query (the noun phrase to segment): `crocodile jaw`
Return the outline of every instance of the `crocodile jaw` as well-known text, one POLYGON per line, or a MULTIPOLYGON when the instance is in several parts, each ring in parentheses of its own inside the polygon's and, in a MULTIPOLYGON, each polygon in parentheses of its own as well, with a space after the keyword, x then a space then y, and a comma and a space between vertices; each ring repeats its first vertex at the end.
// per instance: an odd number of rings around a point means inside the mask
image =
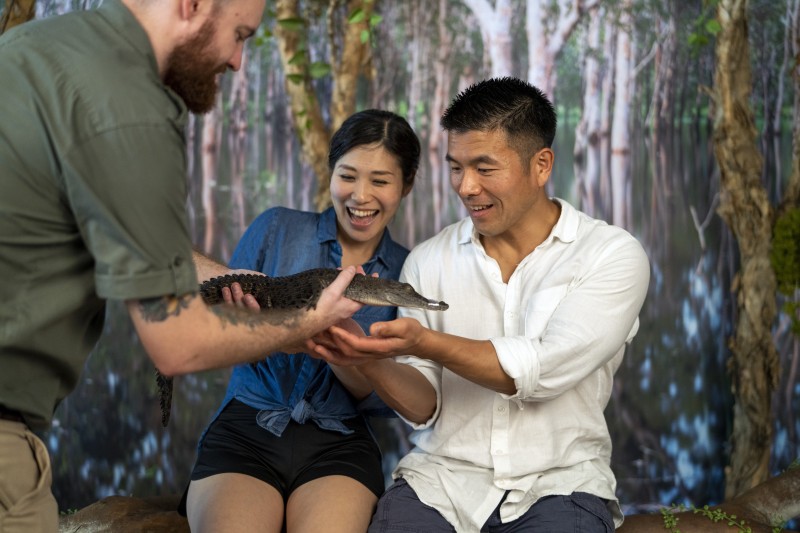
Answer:
POLYGON ((420 295, 416 295, 415 297, 404 297, 394 294, 386 294, 381 302, 369 303, 373 305, 394 306, 425 309, 439 311, 444 311, 448 309, 448 304, 442 301, 438 301, 425 298, 420 295))

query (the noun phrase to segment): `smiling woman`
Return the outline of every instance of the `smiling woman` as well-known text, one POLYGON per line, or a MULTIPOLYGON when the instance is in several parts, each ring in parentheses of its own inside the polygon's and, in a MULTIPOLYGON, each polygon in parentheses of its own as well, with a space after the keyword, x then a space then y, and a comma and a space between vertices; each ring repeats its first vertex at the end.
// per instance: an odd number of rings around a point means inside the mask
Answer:
MULTIPOLYGON (((366 414, 391 415, 391 411, 360 381, 302 352, 304 347, 288 346, 256 363, 235 367, 224 401, 200 440, 198 455, 183 502, 193 531, 280 531, 284 525, 294 531, 366 531, 373 509, 384 488, 381 454, 366 420, 366 414)), ((408 250, 393 241, 387 229, 404 196, 411 192, 419 162, 420 146, 416 135, 404 119, 387 111, 366 110, 349 117, 331 139, 329 156, 330 186, 333 206, 320 214, 277 207, 263 212, 247 230, 231 259, 231 267, 256 270, 273 277, 290 275, 306 269, 362 266, 366 273, 397 280, 408 250)), ((364 307, 352 317, 366 330, 374 322, 395 319, 395 307, 364 307)))

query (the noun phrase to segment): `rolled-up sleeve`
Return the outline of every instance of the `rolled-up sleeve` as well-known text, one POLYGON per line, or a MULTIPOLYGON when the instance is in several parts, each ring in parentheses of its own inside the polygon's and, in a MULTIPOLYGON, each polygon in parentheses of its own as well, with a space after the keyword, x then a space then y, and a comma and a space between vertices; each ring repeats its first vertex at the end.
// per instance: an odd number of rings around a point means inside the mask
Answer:
POLYGON ((578 269, 568 284, 549 290, 542 290, 520 297, 521 307, 530 309, 513 324, 506 324, 508 336, 492 338, 500 365, 515 382, 517 389, 516 398, 534 401, 546 401, 557 397, 571 389, 592 373, 623 354, 626 343, 632 339, 638 329, 638 314, 645 297, 649 279, 649 263, 640 245, 634 239, 624 239, 595 256, 583 273, 578 269), (560 298, 552 298, 553 294, 561 294, 560 298))
POLYGON ((74 147, 63 169, 64 187, 81 234, 94 259, 97 293, 102 298, 124 300, 194 292, 197 288, 186 210, 187 187, 181 135, 170 123, 146 124, 111 129, 82 142, 74 147))
POLYGON ((512 395, 500 394, 505 399, 514 399, 527 398, 533 396, 539 382, 540 370, 539 359, 530 339, 523 337, 500 337, 489 339, 496 351, 499 363, 506 374, 513 379, 517 390, 516 394, 512 395))

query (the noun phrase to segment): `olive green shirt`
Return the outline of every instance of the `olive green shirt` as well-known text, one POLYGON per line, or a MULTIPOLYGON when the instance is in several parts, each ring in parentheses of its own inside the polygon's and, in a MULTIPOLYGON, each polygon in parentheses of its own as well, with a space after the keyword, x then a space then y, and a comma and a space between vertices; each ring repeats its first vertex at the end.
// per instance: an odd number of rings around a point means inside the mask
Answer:
POLYGON ((0 325, 0 404, 22 412, 28 425, 37 430, 48 427, 59 401, 73 390, 85 362, 103 327, 106 299, 129 300, 197 291, 185 205, 187 194, 184 128, 188 111, 181 99, 162 84, 148 37, 133 15, 117 0, 106 0, 101 8, 23 24, 0 37, 0 325))

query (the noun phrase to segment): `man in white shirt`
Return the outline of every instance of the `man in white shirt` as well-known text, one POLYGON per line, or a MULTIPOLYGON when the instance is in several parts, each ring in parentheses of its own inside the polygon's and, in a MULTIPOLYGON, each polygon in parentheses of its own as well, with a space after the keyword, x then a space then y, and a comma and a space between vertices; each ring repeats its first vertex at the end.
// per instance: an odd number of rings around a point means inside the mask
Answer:
POLYGON ((556 116, 552 105, 541 91, 519 79, 505 78, 485 80, 461 92, 445 113, 441 123, 447 134, 451 184, 471 215, 412 250, 400 277, 422 292, 450 304, 447 312, 400 309, 398 320, 373 324, 368 338, 350 323, 332 329, 315 349, 321 357, 358 375, 414 428, 411 438, 416 447, 400 461, 394 473, 395 482, 380 499, 369 532, 519 532, 608 532, 623 522, 615 494, 616 481, 610 467, 611 441, 603 413, 626 345, 638 331, 638 316, 649 284, 649 263, 642 247, 628 232, 585 215, 562 200, 548 197, 544 189, 553 168, 556 116))

